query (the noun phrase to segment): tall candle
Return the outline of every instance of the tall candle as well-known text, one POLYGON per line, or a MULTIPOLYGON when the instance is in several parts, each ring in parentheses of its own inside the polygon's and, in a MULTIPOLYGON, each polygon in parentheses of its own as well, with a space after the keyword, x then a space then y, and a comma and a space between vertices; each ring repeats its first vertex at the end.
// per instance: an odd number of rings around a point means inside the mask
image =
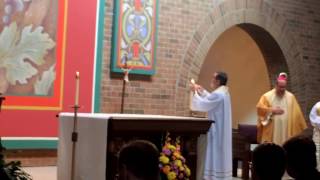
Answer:
POLYGON ((76 84, 75 99, 75 106, 78 106, 79 104, 79 90, 80 78, 80 74, 77 70, 76 75, 76 84))

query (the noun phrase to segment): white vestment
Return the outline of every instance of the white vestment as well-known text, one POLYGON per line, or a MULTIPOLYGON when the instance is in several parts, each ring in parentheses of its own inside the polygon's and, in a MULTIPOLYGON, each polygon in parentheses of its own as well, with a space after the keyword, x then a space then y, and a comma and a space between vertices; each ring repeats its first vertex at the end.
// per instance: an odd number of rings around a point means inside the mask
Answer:
POLYGON ((320 102, 319 102, 315 104, 311 110, 310 113, 309 117, 312 125, 314 126, 313 135, 313 140, 315 143, 317 150, 317 169, 320 170, 320 102))
POLYGON ((230 96, 228 90, 227 86, 221 86, 214 91, 209 94, 206 90, 200 95, 197 93, 193 94, 191 106, 192 110, 199 111, 203 111, 208 112, 208 116, 209 120, 215 121, 211 126, 207 134, 200 137, 198 141, 198 149, 197 176, 197 180, 232 180, 232 129, 231 106, 230 96))
MULTIPOLYGON (((274 123, 273 124, 273 142, 281 146, 288 138, 288 132, 287 134, 288 126, 288 111, 284 111, 284 113, 283 114, 274 116, 273 119, 274 123)), ((271 102, 272 107, 278 107, 285 110, 288 107, 287 98, 283 97, 284 98, 280 98, 274 94, 274 96, 270 99, 272 99, 271 102)))

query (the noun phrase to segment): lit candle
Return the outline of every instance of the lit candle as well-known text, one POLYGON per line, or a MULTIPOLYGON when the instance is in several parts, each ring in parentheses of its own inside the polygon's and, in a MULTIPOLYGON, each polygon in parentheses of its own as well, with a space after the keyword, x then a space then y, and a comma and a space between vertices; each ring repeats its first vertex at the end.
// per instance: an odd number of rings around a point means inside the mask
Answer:
POLYGON ((76 75, 76 84, 75 99, 75 106, 78 106, 79 104, 79 90, 80 78, 80 74, 77 70, 76 75))
POLYGON ((192 85, 195 85, 195 80, 192 78, 190 81, 192 85))

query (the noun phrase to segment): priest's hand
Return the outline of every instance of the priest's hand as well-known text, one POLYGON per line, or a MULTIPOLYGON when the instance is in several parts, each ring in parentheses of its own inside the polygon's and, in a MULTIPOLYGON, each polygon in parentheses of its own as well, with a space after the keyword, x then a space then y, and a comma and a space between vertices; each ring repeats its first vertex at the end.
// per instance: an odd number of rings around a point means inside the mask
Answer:
POLYGON ((272 114, 276 115, 280 115, 284 113, 284 110, 279 107, 274 107, 276 108, 272 108, 272 114))
POLYGON ((191 91, 201 93, 203 91, 203 87, 202 86, 195 83, 193 83, 190 85, 191 91))

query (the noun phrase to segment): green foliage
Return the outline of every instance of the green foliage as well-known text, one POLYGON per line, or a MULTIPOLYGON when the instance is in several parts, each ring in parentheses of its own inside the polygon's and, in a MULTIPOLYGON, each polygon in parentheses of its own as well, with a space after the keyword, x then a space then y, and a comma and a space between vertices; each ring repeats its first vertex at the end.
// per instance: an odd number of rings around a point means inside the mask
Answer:
POLYGON ((0 179, 3 180, 32 180, 32 177, 26 172, 21 168, 21 162, 19 161, 12 161, 8 163, 5 163, 5 162, 2 150, 0 153, 0 179))
POLYGON ((21 162, 19 161, 12 161, 5 165, 4 169, 8 176, 9 176, 10 180, 32 180, 32 177, 26 172, 21 168, 21 162))

